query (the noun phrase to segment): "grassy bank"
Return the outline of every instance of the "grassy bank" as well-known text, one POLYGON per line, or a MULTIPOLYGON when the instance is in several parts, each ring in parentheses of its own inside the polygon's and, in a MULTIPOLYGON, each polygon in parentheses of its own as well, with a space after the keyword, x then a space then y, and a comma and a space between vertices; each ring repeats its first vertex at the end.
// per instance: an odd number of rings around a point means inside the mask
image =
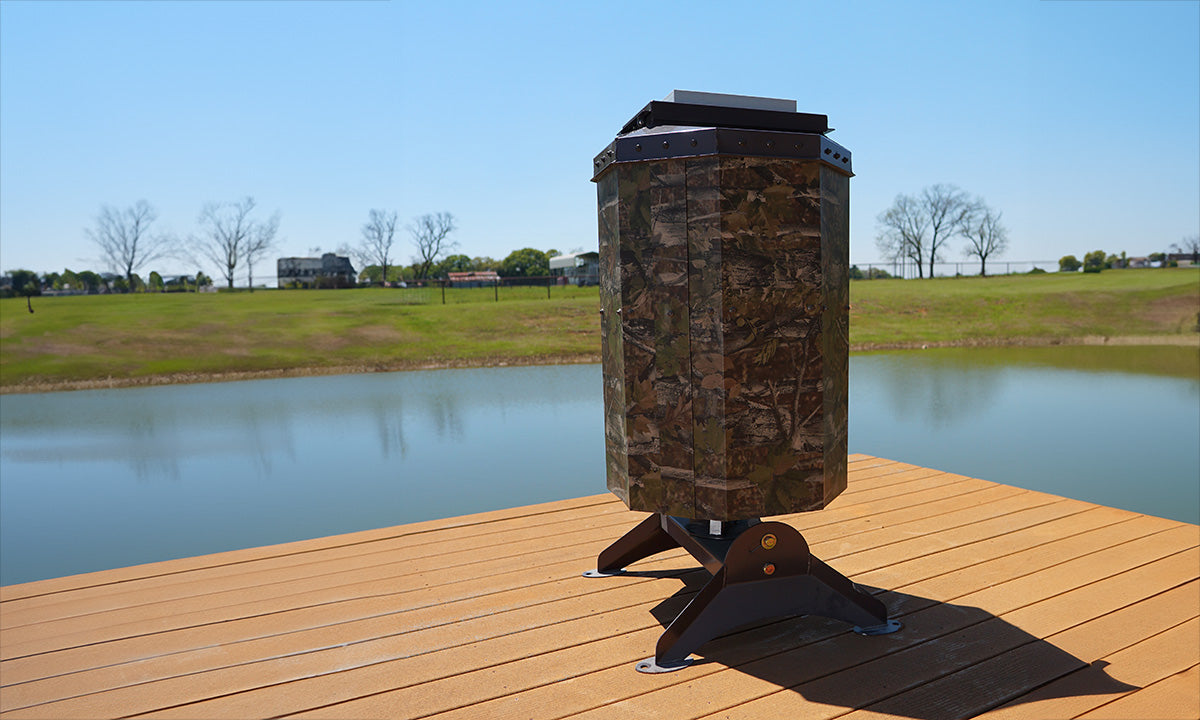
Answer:
POLYGON ((851 284, 851 341, 858 349, 928 345, 1019 344, 1075 340, 1176 335, 1195 337, 1200 313, 1200 268, 1107 271, 1099 274, 1046 274, 991 277, 947 278, 912 281, 858 281, 851 284))
MULTIPOLYGON (((598 360, 599 346, 596 288, 557 290, 546 300, 544 289, 527 289, 494 303, 488 290, 473 302, 415 304, 402 292, 379 289, 188 295, 139 295, 33 298, 34 314, 27 313, 24 299, 0 299, 0 391, 11 391, 293 374, 598 360)), ((1104 338, 1174 339, 1194 343, 1200 302, 1200 270, 1116 270, 1096 275, 1047 275, 907 281, 857 281, 851 285, 851 342, 856 349, 971 344, 1046 344, 1104 338)))

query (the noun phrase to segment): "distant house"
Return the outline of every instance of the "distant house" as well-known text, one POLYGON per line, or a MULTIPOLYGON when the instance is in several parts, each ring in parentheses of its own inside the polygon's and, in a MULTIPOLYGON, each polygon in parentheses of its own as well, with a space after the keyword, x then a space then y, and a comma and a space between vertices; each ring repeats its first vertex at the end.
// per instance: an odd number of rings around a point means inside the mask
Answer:
POLYGON ((295 257, 277 259, 277 276, 279 288, 298 287, 342 288, 354 286, 357 273, 348 258, 325 252, 320 258, 305 258, 295 257))
POLYGON ((581 252, 555 256, 549 259, 550 273, 552 277, 566 278, 560 283, 578 285, 594 285, 598 283, 599 268, 599 252, 581 252))
POLYGON ((491 286, 499 283, 500 277, 496 271, 473 271, 471 272, 449 272, 447 275, 450 285, 454 287, 478 287, 491 286))
POLYGON ((1175 261, 1179 267, 1188 267, 1200 262, 1200 258, 1197 254, 1191 253, 1171 253, 1167 255, 1167 262, 1175 261))
POLYGON ((1143 268, 1147 268, 1151 267, 1151 263, 1148 257, 1129 257, 1126 261, 1125 267, 1130 269, 1143 268))

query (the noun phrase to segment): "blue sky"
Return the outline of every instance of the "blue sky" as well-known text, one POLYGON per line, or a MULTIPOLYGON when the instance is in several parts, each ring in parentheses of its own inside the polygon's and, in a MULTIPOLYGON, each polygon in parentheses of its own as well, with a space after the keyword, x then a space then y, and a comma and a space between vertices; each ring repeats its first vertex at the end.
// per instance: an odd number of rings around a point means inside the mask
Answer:
MULTIPOLYGON (((854 151, 850 259, 860 264, 877 260, 875 218, 897 196, 940 182, 956 184, 1002 211, 1012 241, 1004 260, 1042 260, 1099 249, 1141 256, 1200 232, 1200 2, 805 2, 286 2, 38 2, 6 0, 0 4, 0 270, 104 269, 85 233, 103 204, 126 206, 144 198, 159 210, 158 228, 182 236, 194 233, 202 204, 254 196, 265 214, 280 211, 280 256, 357 244, 370 208, 395 209, 403 219, 444 210, 457 216, 459 252, 502 258, 515 248, 595 249, 597 234, 591 159, 642 105, 677 88, 796 99, 801 111, 828 114, 837 141, 854 151)), ((194 272, 191 264, 164 260, 148 270, 194 272)), ((954 243, 945 259, 962 260, 961 243, 954 243)), ((413 250, 404 236, 399 257, 407 262, 413 250)))

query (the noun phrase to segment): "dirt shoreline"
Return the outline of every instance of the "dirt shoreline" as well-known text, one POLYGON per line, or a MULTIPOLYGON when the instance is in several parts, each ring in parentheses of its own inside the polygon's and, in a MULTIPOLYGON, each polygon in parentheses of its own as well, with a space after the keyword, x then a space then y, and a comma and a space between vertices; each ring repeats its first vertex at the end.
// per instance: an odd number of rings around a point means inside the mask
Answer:
MULTIPOLYGON (((531 358, 484 358, 415 363, 400 363, 353 366, 319 367, 213 373, 179 373, 131 378, 102 378, 72 381, 32 382, 0 386, 0 395, 98 389, 107 389, 283 378, 406 371, 599 363, 601 356, 597 353, 531 358)), ((920 342, 856 343, 851 346, 851 352, 863 352, 958 347, 1029 347, 1071 345, 1153 346, 1158 345, 1200 347, 1200 334, 1120 336, 1111 337, 1097 336, 1030 338, 969 339, 952 341, 920 342)))

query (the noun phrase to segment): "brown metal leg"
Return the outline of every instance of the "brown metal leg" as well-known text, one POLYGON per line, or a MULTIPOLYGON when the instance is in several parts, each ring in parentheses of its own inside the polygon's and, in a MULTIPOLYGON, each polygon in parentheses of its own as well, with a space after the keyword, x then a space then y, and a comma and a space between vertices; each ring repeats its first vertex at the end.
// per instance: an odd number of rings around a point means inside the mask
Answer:
POLYGON ((663 528, 662 516, 654 513, 599 554, 596 570, 583 573, 589 577, 602 577, 612 575, 636 561, 680 546, 663 528))

